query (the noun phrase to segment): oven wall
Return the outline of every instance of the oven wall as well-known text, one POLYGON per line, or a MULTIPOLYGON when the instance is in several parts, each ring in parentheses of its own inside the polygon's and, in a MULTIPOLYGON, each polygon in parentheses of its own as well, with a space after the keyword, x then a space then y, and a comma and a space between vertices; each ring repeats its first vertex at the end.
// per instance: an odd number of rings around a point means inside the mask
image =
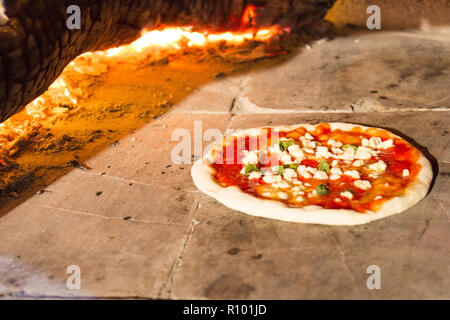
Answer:
POLYGON ((326 15, 326 19, 332 22, 336 27, 340 28, 352 25, 358 27, 365 28, 367 19, 369 15, 366 12, 367 7, 371 5, 378 5, 381 9, 381 25, 382 29, 400 30, 407 29, 417 29, 427 25, 438 26, 450 26, 450 0, 355 0, 338 0, 326 15))

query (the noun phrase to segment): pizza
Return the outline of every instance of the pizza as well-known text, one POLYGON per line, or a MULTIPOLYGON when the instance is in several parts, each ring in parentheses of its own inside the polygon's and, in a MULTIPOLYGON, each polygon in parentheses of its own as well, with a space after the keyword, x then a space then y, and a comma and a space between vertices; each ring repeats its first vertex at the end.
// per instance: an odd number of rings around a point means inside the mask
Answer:
POLYGON ((354 225, 366 223, 404 211, 425 197, 428 191, 433 175, 430 163, 420 151, 404 139, 384 129, 346 123, 322 123, 317 125, 303 124, 288 126, 268 127, 249 129, 236 132, 215 145, 200 159, 193 166, 191 172, 195 185, 202 191, 228 207, 252 215, 293 222, 335 225, 354 225))

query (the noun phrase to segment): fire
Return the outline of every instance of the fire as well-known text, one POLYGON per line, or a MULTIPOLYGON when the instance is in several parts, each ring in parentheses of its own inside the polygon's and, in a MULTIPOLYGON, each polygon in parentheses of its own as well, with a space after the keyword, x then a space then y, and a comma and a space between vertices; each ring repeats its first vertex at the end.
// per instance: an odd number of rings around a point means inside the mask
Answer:
POLYGON ((187 27, 170 27, 160 30, 144 30, 140 38, 128 45, 110 49, 104 53, 108 56, 114 56, 126 53, 135 52, 139 53, 150 47, 158 47, 168 49, 180 50, 184 44, 190 47, 199 47, 211 45, 222 42, 224 42, 229 45, 233 45, 237 46, 242 44, 246 41, 267 41, 280 32, 278 28, 274 27, 256 30, 249 29, 245 31, 237 32, 213 33, 192 31, 193 27, 189 26, 187 27))
MULTIPOLYGON (((151 54, 153 49, 170 53, 179 51, 185 48, 202 48, 223 43, 229 46, 239 46, 248 41, 266 42, 282 32, 277 26, 261 29, 250 28, 242 31, 217 33, 194 31, 192 26, 185 27, 168 27, 158 30, 144 30, 140 38, 130 44, 102 51, 90 52, 83 54, 70 63, 45 93, 27 105, 22 111, 0 124, 0 154, 11 156, 18 152, 21 141, 25 141, 37 133, 41 125, 42 120, 61 115, 76 107, 83 95, 80 89, 72 87, 69 83, 70 75, 76 73, 91 75, 98 75, 107 71, 110 60, 124 59, 130 56, 141 58, 151 54), (85 65, 88 60, 90 65, 85 65)), ((243 23, 251 28, 254 15, 253 10, 251 7, 243 18, 243 23)), ((0 164, 5 164, 0 158, 0 164)))
POLYGON ((242 24, 247 27, 253 27, 254 22, 256 17, 257 16, 255 12, 256 6, 250 5, 248 6, 247 6, 242 16, 242 24))

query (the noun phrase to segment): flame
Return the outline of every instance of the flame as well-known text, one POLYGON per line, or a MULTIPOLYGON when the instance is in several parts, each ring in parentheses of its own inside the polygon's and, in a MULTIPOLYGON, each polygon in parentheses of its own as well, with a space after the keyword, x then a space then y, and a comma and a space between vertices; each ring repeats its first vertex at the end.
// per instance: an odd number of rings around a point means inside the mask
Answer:
POLYGON ((110 49, 105 52, 108 57, 119 55, 125 53, 135 52, 140 53, 145 49, 151 47, 156 47, 180 50, 184 43, 189 47, 199 47, 211 45, 221 42, 224 42, 229 45, 233 45, 237 46, 242 44, 246 41, 267 41, 275 35, 279 33, 278 27, 273 27, 255 30, 249 29, 245 31, 236 32, 214 33, 192 31, 193 26, 185 27, 170 27, 160 30, 144 30, 140 38, 128 45, 110 49))
MULTIPOLYGON (((250 28, 242 31, 217 33, 193 31, 193 26, 168 27, 158 30, 143 30, 140 38, 130 44, 102 51, 90 52, 81 55, 69 64, 63 72, 48 89, 45 93, 31 102, 21 111, 0 124, 0 154, 13 155, 19 150, 20 142, 28 139, 38 132, 41 125, 42 120, 65 113, 78 105, 80 98, 83 94, 80 89, 71 87, 68 80, 73 72, 90 75, 98 75, 107 71, 108 65, 104 63, 110 59, 123 59, 131 55, 139 56, 147 50, 168 50, 169 52, 182 50, 186 47, 191 48, 199 48, 222 43, 232 46, 238 46, 248 41, 255 41, 266 42, 281 32, 278 26, 261 29, 250 28)), ((246 26, 251 26, 255 16, 253 6, 245 10, 242 23, 246 26)), ((5 164, 0 158, 0 164, 5 164)))
POLYGON ((244 11, 244 12, 241 19, 242 25, 249 28, 254 26, 254 22, 257 15, 255 11, 257 7, 253 5, 248 5, 244 11))

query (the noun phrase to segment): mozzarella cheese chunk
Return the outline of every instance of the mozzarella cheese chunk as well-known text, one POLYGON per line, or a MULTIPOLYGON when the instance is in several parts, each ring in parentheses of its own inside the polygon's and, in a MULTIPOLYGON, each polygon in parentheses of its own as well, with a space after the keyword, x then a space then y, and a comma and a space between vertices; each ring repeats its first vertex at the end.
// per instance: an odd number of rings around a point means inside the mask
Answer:
POLYGON ((342 170, 338 168, 331 168, 330 173, 333 174, 338 175, 342 175, 342 170))
POLYGON ((331 149, 333 154, 336 155, 340 155, 344 153, 345 152, 341 149, 337 147, 332 147, 331 149))
POLYGON ((368 142, 368 146, 374 149, 380 148, 379 147, 379 145, 382 141, 380 137, 371 137, 368 142))
POLYGON ((350 200, 353 198, 353 193, 349 191, 344 191, 340 193, 340 196, 346 198, 350 200))
POLYGON ((355 167, 361 167, 364 163, 364 161, 362 160, 358 160, 354 161, 352 165, 355 167))
POLYGON ((386 140, 380 143, 378 146, 379 149, 388 149, 392 147, 393 147, 393 140, 391 139, 387 139, 389 140, 386 140))
POLYGON ((252 171, 249 175, 249 179, 252 180, 256 179, 260 179, 262 175, 261 172, 257 171, 252 171))
POLYGON ((334 144, 335 143, 337 142, 333 139, 329 139, 327 142, 328 145, 330 146, 334 144))
POLYGON ((291 156, 286 152, 284 152, 280 155, 280 159, 283 164, 289 164, 293 163, 291 156))
POLYGON ((297 169, 297 173, 301 176, 306 179, 308 179, 312 178, 312 176, 307 170, 306 166, 304 165, 300 165, 297 169))
POLYGON ((307 166, 306 169, 307 171, 313 174, 315 174, 318 170, 319 169, 315 169, 317 168, 307 166))
POLYGON ((329 178, 329 179, 335 181, 333 180, 337 180, 341 178, 341 176, 336 174, 331 174, 329 178))
POLYGON ((366 160, 370 159, 372 155, 371 156, 371 151, 369 148, 361 146, 361 147, 358 148, 355 155, 353 156, 357 159, 366 160))
POLYGON ((313 191, 307 194, 308 199, 309 198, 313 197, 317 195, 317 191, 315 190, 313 190, 313 191))
POLYGON ((372 186, 370 182, 371 181, 365 180, 356 180, 355 182, 354 180, 354 185, 359 188, 363 190, 367 190, 371 188, 372 186))
POLYGON ((326 172, 324 171, 318 171, 314 174, 313 178, 315 179, 322 180, 327 180, 328 178, 328 176, 326 172))
POLYGON ((284 189, 289 188, 290 185, 286 182, 285 181, 282 181, 272 184, 273 187, 279 189, 277 188, 284 189))
POLYGON ((289 154, 291 155, 298 160, 302 160, 305 156, 304 152, 301 149, 297 144, 295 144, 290 146, 289 145, 288 150, 289 154))
POLYGON ((318 157, 329 158, 333 155, 328 151, 328 147, 322 146, 318 146, 316 150, 316 156, 318 157))
POLYGON ((339 148, 343 146, 344 145, 340 142, 338 142, 332 139, 328 140, 327 144, 332 147, 339 148))
POLYGON ((278 170, 279 170, 279 166, 275 166, 271 167, 271 173, 273 174, 277 174, 278 170))
POLYGON ((297 144, 291 144, 288 148, 289 153, 292 154, 294 152, 299 151, 297 150, 303 151, 299 148, 301 147, 297 144))
POLYGON ((314 140, 314 138, 310 133, 306 132, 304 136, 305 136, 306 139, 310 140, 314 140))
POLYGON ((283 175, 284 179, 289 180, 291 180, 297 177, 297 174, 295 170, 291 168, 286 168, 283 175))
POLYGON ((278 144, 274 144, 276 145, 269 147, 269 149, 270 153, 275 154, 281 154, 283 151, 280 149, 278 144))
POLYGON ((403 177, 405 177, 409 176, 409 170, 408 169, 404 169, 402 173, 403 177))
POLYGON ((313 141, 307 140, 303 140, 303 146, 306 148, 315 149, 316 147, 316 143, 313 141))
POLYGON ((281 176, 277 175, 266 175, 263 177, 263 181, 268 184, 272 184, 274 183, 281 182, 282 180, 281 176))
POLYGON ((355 150, 352 148, 347 148, 342 154, 338 155, 338 157, 339 159, 353 161, 355 157, 355 150))
POLYGON ((253 151, 244 151, 245 158, 242 158, 242 162, 244 165, 253 164, 258 164, 259 160, 259 158, 257 154, 257 152, 253 151))
POLYGON ((349 176, 353 178, 354 179, 359 179, 360 177, 359 172, 356 170, 347 170, 349 171, 345 171, 344 174, 349 176))
POLYGON ((304 178, 307 179, 309 179, 313 177, 309 172, 303 171, 298 173, 304 178))
POLYGON ((362 146, 367 147, 369 146, 369 140, 365 138, 364 137, 361 141, 362 146))
POLYGON ((369 167, 369 169, 378 173, 381 173, 385 171, 387 167, 386 163, 383 160, 379 160, 378 162, 370 164, 369 167))
POLYGON ((291 191, 296 194, 304 194, 304 193, 301 188, 300 186, 296 186, 292 188, 291 187, 291 191))

